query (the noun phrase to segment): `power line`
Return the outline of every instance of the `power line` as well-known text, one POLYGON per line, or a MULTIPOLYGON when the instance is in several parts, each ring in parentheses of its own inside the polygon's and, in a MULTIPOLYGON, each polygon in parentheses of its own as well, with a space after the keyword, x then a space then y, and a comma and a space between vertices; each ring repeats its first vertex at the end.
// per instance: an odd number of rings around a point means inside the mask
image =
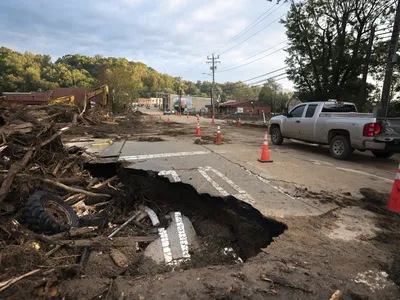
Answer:
POLYGON ((262 83, 262 82, 266 83, 269 79, 271 79, 284 75, 286 75, 286 72, 282 73, 268 78, 266 79, 264 79, 260 81, 252 83, 252 85, 255 84, 262 83))
POLYGON ((279 69, 276 69, 276 70, 263 74, 253 78, 242 81, 240 82, 245 82, 260 78, 261 77, 272 74, 273 73, 275 73, 282 70, 286 68, 287 67, 283 67, 279 69))
POLYGON ((262 51, 256 54, 249 57, 238 62, 233 64, 234 65, 229 66, 222 70, 228 69, 232 67, 236 67, 234 66, 238 65, 243 62, 255 57, 272 49, 275 48, 275 47, 287 42, 289 40, 284 40, 286 41, 283 41, 262 51))
POLYGON ((250 64, 258 61, 265 58, 282 50, 285 49, 286 46, 276 50, 275 51, 268 54, 259 58, 249 62, 242 65, 241 65, 234 67, 226 69, 224 69, 218 72, 219 73, 220 73, 236 69, 250 64))
MULTIPOLYGON (((221 89, 223 90, 223 92, 234 90, 237 90, 246 89, 253 86, 258 86, 259 83, 263 83, 261 85, 265 84, 269 79, 273 79, 283 75, 286 75, 286 71, 285 73, 278 74, 262 80, 251 84, 249 85, 246 84, 246 87, 233 87, 225 89, 221 89)), ((240 83, 243 83, 250 80, 251 79, 246 79, 248 80, 240 81, 240 83)), ((273 73, 278 71, 281 69, 278 69, 271 72, 269 73, 273 73)), ((264 75, 266 75, 265 73, 264 75)), ((281 80, 280 78, 279 80, 281 80)))
MULTIPOLYGON (((237 47, 247 41, 251 38, 253 37, 267 28, 274 23, 279 20, 284 16, 286 15, 286 13, 282 15, 281 16, 265 26, 255 33, 249 37, 239 43, 228 49, 220 53, 220 55, 224 54, 237 47)), ((281 6, 285 3, 284 1, 281 6)))
POLYGON ((271 7, 255 20, 240 32, 237 34, 227 42, 218 48, 215 52, 216 52, 221 49, 222 49, 234 41, 247 32, 259 24, 269 16, 273 13, 274 12, 272 12, 263 18, 262 17, 270 11, 273 7, 277 5, 276 3, 275 5, 271 7), (257 21, 261 18, 262 18, 258 23, 257 21))

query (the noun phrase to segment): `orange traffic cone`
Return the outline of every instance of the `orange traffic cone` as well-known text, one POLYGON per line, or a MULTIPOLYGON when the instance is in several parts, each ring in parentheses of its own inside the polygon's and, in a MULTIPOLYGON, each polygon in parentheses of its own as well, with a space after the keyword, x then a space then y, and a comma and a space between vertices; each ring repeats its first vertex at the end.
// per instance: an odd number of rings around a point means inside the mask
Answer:
POLYGON ((217 134, 216 139, 216 143, 217 145, 221 145, 222 143, 222 135, 220 130, 220 126, 218 126, 217 134))
POLYGON ((395 212, 400 212, 400 164, 398 168, 398 169, 394 182, 390 196, 388 205, 388 209, 395 212))
POLYGON ((170 123, 170 118, 168 116, 168 123, 170 123))
POLYGON ((187 112, 187 118, 189 118, 189 114, 187 112))
POLYGON ((214 116, 213 114, 212 119, 212 123, 215 123, 214 116))
POLYGON ((197 124, 196 137, 201 137, 201 132, 200 125, 199 121, 197 124))
POLYGON ((272 162, 274 161, 270 160, 269 150, 268 143, 268 132, 265 132, 264 137, 264 141, 263 143, 261 157, 258 161, 264 163, 268 162, 272 162))
POLYGON ((162 120, 162 117, 160 113, 159 118, 159 120, 162 120))
POLYGON ((197 117, 197 122, 201 121, 200 120, 200 117, 198 115, 197 117))
POLYGON ((242 126, 241 125, 241 118, 239 118, 238 123, 238 127, 242 126))

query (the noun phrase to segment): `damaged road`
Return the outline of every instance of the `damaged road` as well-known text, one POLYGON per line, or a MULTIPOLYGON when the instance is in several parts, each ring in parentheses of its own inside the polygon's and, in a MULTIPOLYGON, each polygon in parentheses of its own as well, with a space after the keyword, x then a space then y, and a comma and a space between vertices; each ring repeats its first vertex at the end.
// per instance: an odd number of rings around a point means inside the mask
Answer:
MULTIPOLYGON (((305 182, 312 181, 311 175, 298 168, 295 173, 302 184, 291 184, 294 175, 287 169, 279 172, 272 178, 264 168, 273 170, 286 163, 278 158, 271 167, 256 168, 245 162, 258 159, 260 149, 257 140, 251 140, 262 129, 249 127, 244 134, 245 146, 240 144, 241 134, 228 134, 229 143, 221 146, 194 144, 194 127, 190 127, 186 118, 170 116, 174 122, 169 125, 157 118, 138 115, 134 128, 102 123, 104 135, 100 139, 85 126, 75 129, 79 134, 63 136, 64 143, 74 154, 85 158, 86 163, 80 164, 77 170, 84 172, 80 182, 66 185, 74 190, 52 184, 39 186, 60 197, 72 206, 79 219, 79 226, 58 234, 48 235, 32 232, 19 222, 18 216, 5 219, 0 228, 3 239, 1 261, 0 296, 8 298, 131 299, 332 299, 391 299, 399 299, 398 285, 399 271, 392 263, 399 248, 399 217, 386 210, 386 195, 371 189, 356 195, 353 190, 322 191, 305 182), (86 192, 110 195, 99 197, 90 196, 86 192), (88 134, 80 137, 80 130, 88 134)), ((213 135, 216 127, 206 125, 201 128, 208 137, 213 135)), ((315 169, 327 166, 313 164, 315 169)), ((117 118, 109 123, 121 122, 117 118)), ((71 175, 76 176, 72 167, 71 175)))

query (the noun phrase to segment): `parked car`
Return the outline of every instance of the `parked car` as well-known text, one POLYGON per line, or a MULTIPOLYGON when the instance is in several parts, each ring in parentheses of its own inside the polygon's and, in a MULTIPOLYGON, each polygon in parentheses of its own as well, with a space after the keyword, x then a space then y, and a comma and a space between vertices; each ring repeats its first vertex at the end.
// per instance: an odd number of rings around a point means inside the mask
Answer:
POLYGON ((168 107, 166 110, 165 108, 164 115, 170 115, 174 113, 175 112, 171 111, 168 107))
POLYGON ((286 137, 307 142, 321 144, 329 145, 330 155, 336 159, 346 159, 356 149, 362 151, 370 150, 375 157, 382 158, 389 158, 395 153, 400 153, 400 136, 389 137, 388 133, 394 130, 386 124, 378 121, 372 114, 364 113, 357 113, 356 106, 352 103, 333 101, 326 102, 315 102, 303 103, 296 106, 288 113, 271 118, 269 131, 271 135, 272 144, 281 145, 286 137))

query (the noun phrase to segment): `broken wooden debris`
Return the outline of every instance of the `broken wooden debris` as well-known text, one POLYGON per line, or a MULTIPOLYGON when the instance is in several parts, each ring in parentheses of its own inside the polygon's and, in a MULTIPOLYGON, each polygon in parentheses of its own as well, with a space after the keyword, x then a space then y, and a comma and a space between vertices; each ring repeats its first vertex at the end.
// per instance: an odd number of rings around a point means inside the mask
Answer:
MULTIPOLYGON (((141 211, 135 211, 132 216, 119 227, 111 233, 108 237, 108 238, 112 238, 114 236, 123 228, 127 225, 139 215, 140 215, 141 211)), ((136 221, 140 222, 139 220, 136 221)))
POLYGON ((331 297, 330 300, 337 300, 341 297, 342 293, 342 291, 338 290, 336 290, 331 297))
POLYGON ((111 248, 110 251, 110 256, 116 265, 121 268, 125 268, 128 267, 129 263, 129 261, 127 258, 119 249, 115 248, 111 248))
POLYGON ((40 272, 40 269, 36 269, 36 270, 31 271, 22 275, 21 276, 12 278, 6 281, 0 282, 0 292, 4 291, 6 289, 15 283, 26 277, 30 276, 36 273, 40 272))
POLYGON ((152 242, 160 237, 157 235, 150 235, 148 236, 138 236, 120 237, 116 237, 111 239, 101 236, 91 239, 69 240, 60 240, 55 242, 61 245, 71 247, 96 247, 100 248, 119 247, 136 247, 136 243, 141 242, 152 242))

